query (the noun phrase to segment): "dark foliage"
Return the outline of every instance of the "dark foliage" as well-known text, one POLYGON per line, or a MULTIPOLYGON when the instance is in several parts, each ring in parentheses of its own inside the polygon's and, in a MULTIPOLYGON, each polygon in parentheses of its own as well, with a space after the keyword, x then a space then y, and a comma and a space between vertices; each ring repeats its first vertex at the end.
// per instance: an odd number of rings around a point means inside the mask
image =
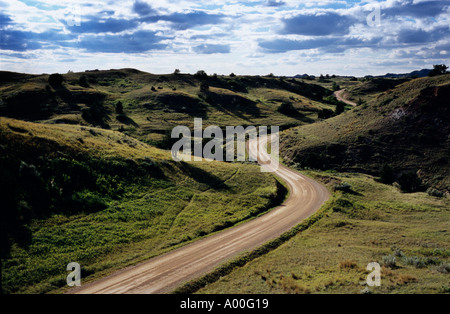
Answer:
POLYGON ((79 83, 80 86, 87 88, 89 87, 89 81, 87 76, 86 75, 82 75, 79 79, 78 83, 79 83))
POLYGON ((421 179, 418 176, 416 172, 412 171, 407 171, 409 172, 404 173, 398 178, 398 182, 403 192, 410 193, 416 192, 424 190, 424 186, 421 179))
POLYGON ((52 87, 56 88, 61 87, 64 80, 64 77, 60 74, 56 73, 49 76, 48 81, 48 82, 52 87))
POLYGON ((428 75, 431 77, 441 75, 448 73, 447 70, 448 68, 449 67, 444 64, 440 64, 436 65, 433 65, 433 70, 430 71, 428 75))
POLYGON ((294 106, 290 103, 284 102, 278 107, 277 111, 284 114, 289 116, 290 115, 296 115, 300 113, 294 108, 294 106))
POLYGON ((327 119, 332 117, 336 115, 335 114, 332 110, 328 109, 322 109, 324 110, 320 110, 318 114, 318 118, 321 119, 327 119))
POLYGON ((388 184, 392 184, 395 180, 396 179, 394 171, 392 167, 387 164, 384 164, 381 169, 380 172, 380 181, 383 183, 388 184))

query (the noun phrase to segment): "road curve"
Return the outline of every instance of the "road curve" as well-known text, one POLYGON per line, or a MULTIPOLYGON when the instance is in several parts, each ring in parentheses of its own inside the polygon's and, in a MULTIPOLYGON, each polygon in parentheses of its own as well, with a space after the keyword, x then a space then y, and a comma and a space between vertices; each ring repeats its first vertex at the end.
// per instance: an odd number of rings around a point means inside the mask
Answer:
MULTIPOLYGON (((71 290, 69 293, 86 294, 154 294, 167 293, 183 283, 198 277, 212 270, 225 261, 230 259, 247 250, 253 249, 259 246, 289 230, 319 209, 329 197, 329 193, 326 188, 315 181, 296 172, 280 164, 276 175, 286 182, 290 191, 288 199, 280 206, 263 215, 248 222, 226 230, 149 260, 138 265, 130 267, 104 278, 71 290)), ((270 158, 265 150, 259 150, 258 160, 260 164, 267 164, 270 158)), ((262 147, 262 139, 250 141, 249 146, 250 153, 255 152, 255 148, 262 147)))
POLYGON ((344 98, 343 99, 343 95, 345 91, 345 89, 343 89, 335 92, 334 94, 337 99, 338 100, 355 107, 358 105, 356 103, 351 101, 344 98))

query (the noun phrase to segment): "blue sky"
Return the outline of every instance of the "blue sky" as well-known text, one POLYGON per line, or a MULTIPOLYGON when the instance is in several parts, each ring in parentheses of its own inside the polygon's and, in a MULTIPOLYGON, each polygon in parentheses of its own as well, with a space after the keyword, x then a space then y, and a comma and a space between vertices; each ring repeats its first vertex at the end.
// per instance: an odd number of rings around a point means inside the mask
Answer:
POLYGON ((0 70, 34 73, 47 73, 101 69, 134 68, 153 73, 172 73, 176 68, 185 73, 194 73, 198 70, 204 70, 208 73, 262 75, 272 73, 279 75, 311 74, 364 75, 368 74, 377 75, 392 72, 402 73, 424 68, 431 68, 433 64, 450 63, 450 0, 389 0, 385 1, 335 0, 312 1, 308 0, 252 0, 248 1, 226 0, 130 0, 120 1, 98 0, 0 0, 0 70))

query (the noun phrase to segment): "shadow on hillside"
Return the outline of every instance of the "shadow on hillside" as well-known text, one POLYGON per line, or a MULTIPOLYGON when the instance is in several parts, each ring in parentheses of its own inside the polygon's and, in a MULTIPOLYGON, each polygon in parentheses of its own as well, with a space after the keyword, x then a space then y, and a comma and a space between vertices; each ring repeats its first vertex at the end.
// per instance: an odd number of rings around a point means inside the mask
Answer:
POLYGON ((131 125, 135 127, 136 127, 140 126, 131 118, 124 114, 120 114, 118 115, 117 115, 116 119, 120 122, 127 125, 131 125))
POLYGON ((180 169, 190 176, 191 178, 200 183, 208 185, 211 189, 218 190, 226 190, 230 188, 220 179, 216 176, 210 173, 185 162, 179 163, 180 169))

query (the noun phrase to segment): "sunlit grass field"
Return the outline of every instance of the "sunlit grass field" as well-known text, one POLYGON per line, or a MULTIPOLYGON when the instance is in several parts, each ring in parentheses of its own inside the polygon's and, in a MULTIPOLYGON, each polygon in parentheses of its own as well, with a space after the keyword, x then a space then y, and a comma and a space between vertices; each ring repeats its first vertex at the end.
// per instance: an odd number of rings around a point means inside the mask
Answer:
POLYGON ((331 188, 337 184, 344 182, 351 184, 350 192, 335 191, 333 202, 322 219, 275 250, 251 262, 203 289, 197 293, 269 293, 352 293, 448 293, 450 289, 449 281, 450 271, 450 245, 449 240, 450 202, 449 198, 436 198, 423 193, 404 194, 399 191, 395 187, 379 183, 370 176, 359 174, 306 172, 331 188), (378 262, 381 266, 381 287, 367 287, 366 279, 370 272, 366 268, 370 262, 378 262))
MULTIPOLYGON (((24 159, 44 185, 41 193, 61 193, 74 208, 70 213, 56 201, 50 213, 34 213, 35 217, 26 224, 30 231, 30 242, 23 244, 13 242, 8 258, 2 260, 2 286, 6 293, 44 293, 61 292, 66 285, 66 265, 71 262, 78 262, 82 268, 82 277, 85 282, 167 251, 259 215, 282 201, 285 189, 272 175, 261 173, 257 165, 234 163, 206 162, 176 163, 170 159, 170 153, 144 144, 118 132, 80 126, 62 125, 46 125, 0 118, 0 130, 2 149, 24 159), (76 183, 77 170, 63 169, 81 169, 93 177, 96 187, 83 187, 81 191, 75 190, 72 196, 65 197, 64 190, 76 183), (86 211, 73 205, 74 198, 91 205, 86 211), (39 161, 43 157, 61 168, 46 168, 46 164, 39 161), (108 168, 121 170, 109 175, 108 168), (84 157, 78 160, 76 154, 80 154, 84 157), (44 175, 50 170, 50 179, 44 175), (60 186, 54 192, 52 186, 60 186), (36 159, 31 158, 30 154, 35 154, 36 159), (98 168, 92 170, 93 163, 98 168)), ((24 208, 32 207, 30 200, 23 200, 24 208)))

